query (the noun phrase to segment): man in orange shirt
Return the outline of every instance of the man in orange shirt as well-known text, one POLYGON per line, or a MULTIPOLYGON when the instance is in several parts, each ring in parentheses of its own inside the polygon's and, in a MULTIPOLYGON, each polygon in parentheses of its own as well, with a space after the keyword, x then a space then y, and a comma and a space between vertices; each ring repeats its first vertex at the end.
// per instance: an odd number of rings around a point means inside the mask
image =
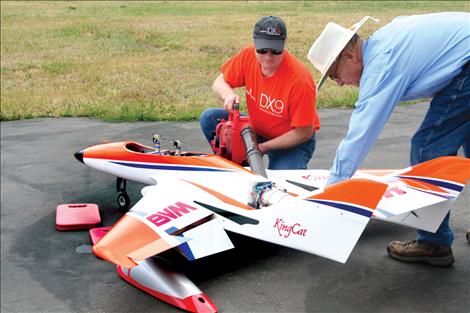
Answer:
POLYGON ((316 109, 316 87, 310 72, 306 66, 284 49, 287 32, 285 24, 280 18, 272 16, 265 16, 255 24, 253 35, 254 44, 244 48, 236 55, 222 65, 220 74, 213 83, 213 91, 219 95, 224 104, 224 108, 211 108, 206 110, 201 114, 200 121, 202 131, 209 143, 219 119, 228 119, 228 112, 232 110, 234 103, 240 103, 240 98, 232 88, 245 87, 246 102, 252 126, 258 137, 258 148, 264 154, 268 154, 269 160, 269 169, 306 169, 315 148, 315 132, 321 127, 316 109))

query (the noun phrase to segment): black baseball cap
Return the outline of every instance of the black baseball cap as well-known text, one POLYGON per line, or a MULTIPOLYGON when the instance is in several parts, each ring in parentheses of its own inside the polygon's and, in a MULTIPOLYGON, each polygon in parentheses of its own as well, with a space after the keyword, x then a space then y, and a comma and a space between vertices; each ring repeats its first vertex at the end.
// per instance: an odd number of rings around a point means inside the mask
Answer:
POLYGON ((255 24, 253 32, 253 38, 256 49, 262 49, 267 48, 279 50, 283 50, 285 41, 287 34, 286 26, 284 22, 281 18, 273 16, 264 16, 255 24))

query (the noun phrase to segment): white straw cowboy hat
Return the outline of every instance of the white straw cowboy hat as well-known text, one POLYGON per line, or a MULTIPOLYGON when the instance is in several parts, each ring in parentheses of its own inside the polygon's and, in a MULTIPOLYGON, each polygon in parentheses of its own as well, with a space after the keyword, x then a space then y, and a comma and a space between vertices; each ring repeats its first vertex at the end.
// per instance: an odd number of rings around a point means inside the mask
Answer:
POLYGON ((322 75, 322 76, 317 86, 317 92, 319 91, 322 85, 327 78, 327 74, 332 64, 355 34, 357 33, 362 26, 368 19, 372 19, 377 23, 379 20, 369 16, 365 16, 360 21, 349 28, 346 28, 331 22, 328 23, 320 35, 313 44, 310 49, 307 56, 309 60, 322 75))

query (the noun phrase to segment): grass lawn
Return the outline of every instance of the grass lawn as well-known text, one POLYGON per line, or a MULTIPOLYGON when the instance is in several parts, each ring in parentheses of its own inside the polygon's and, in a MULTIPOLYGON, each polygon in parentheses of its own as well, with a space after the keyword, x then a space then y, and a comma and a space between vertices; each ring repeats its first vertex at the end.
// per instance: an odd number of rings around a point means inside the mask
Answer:
MULTIPOLYGON (((211 90, 212 82, 219 72, 220 65, 251 41, 252 26, 262 15, 278 15, 286 21, 288 32, 287 48, 310 68, 316 81, 321 77, 305 57, 314 40, 330 20, 349 27, 367 14, 380 19, 379 23, 368 22, 359 32, 364 38, 396 16, 443 11, 470 11, 470 2, 407 1, 389 2, 385 1, 265 2, 116 2, 112 1, 94 2, 73 1, 69 2, 46 1, 42 2, 1 1, 1 121, 50 116, 85 116, 114 121, 159 120, 195 120, 204 108, 221 105, 211 90)), ((327 82, 317 100, 318 107, 343 107, 352 106, 357 96, 356 88, 337 87, 331 82, 327 82)))

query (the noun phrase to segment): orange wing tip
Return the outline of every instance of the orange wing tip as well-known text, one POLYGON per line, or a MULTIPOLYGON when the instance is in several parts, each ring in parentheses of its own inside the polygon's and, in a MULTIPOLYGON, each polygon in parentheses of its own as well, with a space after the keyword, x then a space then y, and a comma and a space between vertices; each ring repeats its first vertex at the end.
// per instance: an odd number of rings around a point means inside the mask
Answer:
POLYGON ((93 246, 93 250, 94 254, 112 263, 128 268, 134 267, 138 264, 128 256, 135 254, 137 260, 144 255, 149 253, 150 248, 156 252, 154 242, 160 242, 157 249, 164 249, 165 242, 147 224, 132 216, 126 213, 98 243, 93 246))
POLYGON ((400 174, 400 176, 409 176, 426 177, 450 181, 456 182, 465 185, 470 177, 470 159, 456 156, 444 156, 446 157, 441 157, 415 165, 408 171, 400 174))
POLYGON ((353 204, 372 209, 375 209, 389 185, 365 179, 350 179, 326 187, 324 192, 310 197, 311 199, 328 200, 344 202, 353 204))

